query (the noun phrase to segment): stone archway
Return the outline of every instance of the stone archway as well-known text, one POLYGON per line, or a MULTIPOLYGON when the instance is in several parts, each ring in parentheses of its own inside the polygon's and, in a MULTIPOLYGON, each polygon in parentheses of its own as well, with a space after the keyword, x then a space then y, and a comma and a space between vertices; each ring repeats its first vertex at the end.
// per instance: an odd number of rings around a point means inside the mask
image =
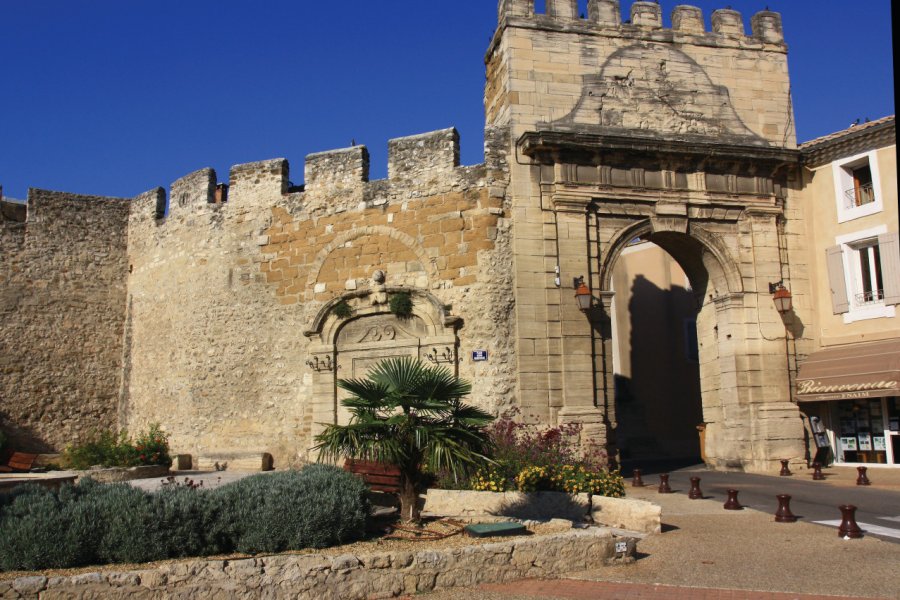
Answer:
POLYGON ((456 374, 458 368, 459 340, 457 333, 461 319, 448 313, 445 306, 428 291, 410 288, 376 286, 372 288, 347 293, 330 301, 321 308, 305 334, 311 340, 307 365, 312 371, 312 434, 318 434, 325 423, 347 423, 350 415, 340 404, 340 391, 336 384, 339 378, 362 378, 375 363, 386 358, 409 356, 450 367, 456 374), (407 317, 398 317, 390 311, 387 301, 390 294, 409 293, 413 302, 412 314, 407 317), (349 317, 342 317, 337 307, 342 305, 349 306, 351 313, 349 317))
MULTIPOLYGON (((540 208, 541 225, 524 229, 525 237, 539 233, 554 240, 543 247, 555 260, 556 278, 533 272, 533 261, 517 265, 517 284, 530 302, 538 299, 533 289, 541 289, 552 304, 552 317, 547 324, 550 418, 562 423, 580 423, 588 443, 602 445, 615 457, 617 422, 610 309, 616 293, 610 287, 611 269, 622 250, 632 238, 644 235, 668 252, 689 276, 699 309, 700 376, 707 463, 717 468, 768 471, 784 458, 803 457, 802 429, 796 404, 792 403, 784 324, 772 306, 768 284, 782 280, 790 287, 783 241, 785 166, 791 162, 791 153, 778 148, 730 148, 710 143, 644 138, 638 141, 602 132, 588 134, 566 130, 561 122, 557 128, 526 132, 517 140, 517 150, 530 160, 533 205, 540 208), (571 298, 573 280, 584 281, 594 296, 594 305, 583 313, 571 298)), ((520 344, 537 347, 535 326, 519 332, 520 344)), ((536 385, 520 374, 522 390, 536 385)), ((527 375, 541 383, 540 373, 527 375)))
MULTIPOLYGON (((711 461, 717 460, 719 451, 715 445, 725 429, 722 387, 723 376, 734 362, 734 348, 727 349, 717 341, 719 330, 730 342, 734 335, 729 324, 742 318, 743 296, 740 270, 721 238, 696 224, 678 223, 667 220, 646 219, 636 221, 615 234, 600 262, 601 295, 613 299, 617 321, 622 323, 623 312, 632 325, 625 340, 615 337, 606 365, 628 361, 630 377, 615 376, 614 400, 610 404, 610 423, 616 448, 622 460, 683 460, 699 456, 695 426, 704 425, 712 441, 711 461), (690 285, 668 289, 658 288, 653 281, 639 275, 630 289, 612 288, 612 278, 617 266, 625 260, 624 251, 636 241, 648 242, 679 266, 690 285), (684 340, 689 329, 683 320, 671 321, 676 313, 687 320, 693 318, 690 334, 696 333, 696 362, 678 361, 680 352, 686 356, 686 346, 672 347, 672 340, 684 340), (640 308, 639 294, 658 303, 638 321, 632 311, 640 308), (667 370, 666 365, 680 364, 678 372, 667 370), (626 348, 631 355, 626 359, 617 354, 626 348), (646 368, 634 370, 633 360, 646 368), (646 397, 647 390, 656 390, 653 398, 646 397), (653 361, 655 369, 646 364, 647 359, 653 361), (677 391, 669 388, 679 382, 677 391), (644 446, 634 451, 638 442, 644 446)), ((610 338, 621 335, 622 330, 608 332, 610 338)), ((603 352, 609 352, 610 345, 606 344, 603 352)))

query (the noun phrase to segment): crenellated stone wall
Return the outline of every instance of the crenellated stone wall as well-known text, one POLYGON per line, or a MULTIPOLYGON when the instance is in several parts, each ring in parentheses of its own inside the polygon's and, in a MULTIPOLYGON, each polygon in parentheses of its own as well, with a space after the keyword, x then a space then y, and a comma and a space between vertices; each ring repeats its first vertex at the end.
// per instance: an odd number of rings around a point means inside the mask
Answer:
MULTIPOLYGON (((278 468, 306 458, 317 423, 336 419, 335 377, 349 376, 353 364, 336 354, 336 339, 313 339, 309 332, 315 319, 327 320, 336 301, 344 299, 360 310, 340 325, 366 333, 371 326, 383 327, 384 311, 371 311, 368 295, 375 271, 385 272, 384 289, 426 292, 445 313, 466 323, 464 329, 443 324, 428 340, 443 332, 454 359, 440 361, 475 383, 472 400, 493 411, 510 403, 514 377, 509 356, 511 292, 493 284, 511 269, 504 201, 505 177, 501 156, 492 166, 459 167, 456 130, 446 130, 390 141, 388 180, 368 181, 368 153, 364 145, 307 156, 303 188, 288 188, 289 164, 281 159, 236 166, 231 173, 226 204, 213 203, 216 175, 211 169, 197 171, 172 183, 166 217, 155 218, 162 190, 154 190, 135 199, 130 219, 126 368, 128 373, 121 414, 121 424, 133 430, 158 421, 166 427, 178 452, 200 456, 236 449, 271 452, 278 468), (336 371, 318 371, 306 362, 324 354, 340 366, 336 371), (466 359, 473 349, 488 349, 492 361, 485 365, 466 359)), ((434 350, 416 341, 420 358, 434 350)))
MULTIPOLYGON (((361 376, 380 358, 411 355, 447 367, 474 383, 472 401, 495 413, 514 405, 532 422, 581 424, 583 441, 616 455, 618 419, 610 322, 616 299, 611 272, 625 246, 638 237, 665 249, 689 277, 697 311, 702 407, 709 463, 715 467, 767 471, 784 458, 802 460, 802 429, 790 385, 796 366, 785 353, 787 331, 769 298, 768 283, 783 281, 794 293, 799 311, 812 310, 804 246, 798 163, 784 38, 779 14, 765 11, 753 15, 748 35, 741 14, 729 9, 714 11, 708 32, 700 8, 675 6, 670 29, 662 27, 662 7, 656 2, 634 2, 624 23, 619 0, 591 0, 583 19, 574 0, 547 0, 545 14, 536 14, 534 0, 500 0, 498 27, 485 58, 485 162, 460 167, 458 133, 452 128, 389 141, 388 178, 371 181, 365 145, 307 155, 301 185, 292 185, 288 160, 276 159, 234 166, 225 182, 204 168, 128 202, 33 190, 25 222, 20 209, 3 203, 0 275, 3 417, 11 428, 40 446, 59 448, 92 426, 114 423, 134 431, 157 421, 170 434, 174 452, 202 457, 238 452, 272 455, 278 468, 306 459, 321 424, 346 421, 334 379, 361 376), (408 292, 414 311, 407 319, 390 313, 390 297, 408 292), (579 276, 592 292, 591 305, 582 312, 572 296, 579 276), (474 350, 487 350, 487 361, 473 361, 474 350)), ((798 330, 790 340, 801 357, 811 341, 798 330)))
POLYGON ((703 12, 697 7, 680 5, 672 8, 672 29, 662 28, 662 6, 655 2, 633 2, 630 22, 622 23, 619 0, 591 0, 586 19, 581 19, 570 0, 548 3, 546 14, 535 14, 533 0, 508 0, 500 3, 500 23, 488 52, 489 80, 486 101, 488 123, 513 123, 513 137, 538 124, 577 125, 581 131, 604 127, 652 136, 668 132, 691 136, 709 134, 794 148, 796 144, 789 92, 787 52, 779 13, 764 10, 751 17, 752 31, 746 35, 741 13, 726 8, 711 13, 712 31, 705 31, 703 12))

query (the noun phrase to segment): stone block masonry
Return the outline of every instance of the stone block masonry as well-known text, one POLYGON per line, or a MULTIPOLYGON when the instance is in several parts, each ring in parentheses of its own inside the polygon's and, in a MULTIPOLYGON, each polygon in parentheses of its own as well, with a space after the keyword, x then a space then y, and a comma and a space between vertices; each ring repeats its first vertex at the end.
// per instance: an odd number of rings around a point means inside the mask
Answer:
POLYGON ((68 597, 73 598, 189 597, 200 599, 249 597, 351 600, 394 597, 451 588, 532 578, 558 577, 562 574, 633 561, 637 541, 633 538, 616 537, 607 529, 591 528, 552 535, 517 538, 508 541, 441 550, 398 551, 356 555, 329 556, 320 554, 270 556, 235 560, 195 560, 163 564, 151 569, 91 573, 69 576, 35 576, 0 582, 0 598, 19 599, 68 597), (624 542, 626 551, 617 553, 616 542, 624 542))
MULTIPOLYGON (((155 218, 164 191, 155 189, 135 199, 130 216, 126 358, 121 420, 131 430, 157 421, 164 425, 177 452, 197 457, 239 451, 269 452, 277 469, 307 458, 317 423, 335 421, 338 399, 333 379, 352 376, 355 359, 336 356, 336 341, 308 338, 312 323, 328 319, 330 307, 341 298, 366 307, 375 271, 385 272, 384 287, 426 293, 444 314, 461 318, 467 325, 458 331, 438 318, 431 340, 450 335, 443 344, 461 352, 483 347, 498 359, 490 364, 445 363, 476 384, 472 400, 491 410, 511 402, 514 379, 509 339, 511 291, 490 284, 511 271, 504 201, 506 181, 502 155, 475 167, 458 165, 458 134, 451 129, 389 141, 389 179, 369 181, 368 151, 362 146, 317 153, 305 159, 305 186, 289 187, 289 163, 281 158, 233 167, 226 204, 213 203, 217 174, 206 168, 173 182, 165 218, 155 218), (317 371, 306 364, 312 358, 325 358, 340 366, 338 371, 317 371)), ((395 342, 396 332, 368 335, 370 315, 355 312, 351 329, 370 342, 395 342)), ((414 344, 419 357, 432 350, 421 339, 414 344)))
POLYGON ((10 447, 26 450, 50 451, 82 440, 94 430, 115 427, 122 376, 122 343, 128 270, 127 245, 128 200, 70 194, 30 189, 25 220, 0 218, 0 427, 10 438, 10 447))
POLYGON ((616 300, 611 274, 622 251, 637 237, 665 249, 688 275, 697 305, 698 356, 707 460, 718 468, 764 471, 803 457, 801 415, 790 399, 792 373, 784 354, 784 328, 767 294, 768 282, 783 280, 799 300, 810 295, 807 268, 795 258, 805 253, 796 233, 803 190, 787 193, 799 167, 781 16, 765 10, 753 16, 749 35, 739 14, 729 8, 713 12, 709 32, 700 8, 674 6, 670 28, 664 28, 660 4, 634 1, 626 24, 618 0, 590 0, 583 19, 574 0, 547 0, 545 14, 536 14, 534 0, 500 0, 498 26, 485 58, 485 163, 460 167, 458 133, 450 128, 389 141, 388 178, 371 182, 365 145, 306 156, 303 185, 291 184, 289 162, 281 158, 234 166, 225 185, 208 167, 185 177, 127 202, 34 191, 23 223, 21 210, 3 204, 0 357, 3 427, 45 449, 56 449, 83 434, 85 427, 118 423, 134 432, 158 421, 170 435, 174 452, 199 457, 238 453, 271 454, 277 469, 305 459, 322 424, 347 420, 336 379, 364 376, 375 361, 409 355, 445 366, 474 383, 472 401, 495 413, 516 405, 525 419, 550 425, 580 423, 582 442, 616 457, 619 425, 615 389, 615 345, 609 324, 616 300), (580 276, 592 290, 593 305, 582 313, 568 285, 580 276), (391 294, 410 293, 413 314, 401 319, 388 310, 391 294), (469 360, 474 350, 485 350, 488 361, 469 360))

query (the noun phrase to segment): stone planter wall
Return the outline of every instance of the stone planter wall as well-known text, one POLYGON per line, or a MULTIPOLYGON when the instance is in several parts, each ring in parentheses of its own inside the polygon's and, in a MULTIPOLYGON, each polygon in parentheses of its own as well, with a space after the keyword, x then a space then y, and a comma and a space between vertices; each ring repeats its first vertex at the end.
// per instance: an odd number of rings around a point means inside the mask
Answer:
POLYGON ((492 492, 461 490, 429 489, 425 497, 423 513, 427 515, 456 517, 501 516, 523 519, 542 519, 559 518, 568 519, 579 523, 585 521, 590 513, 590 497, 586 494, 571 495, 560 492, 492 492))
POLYGON ((591 515, 594 523, 648 534, 661 532, 661 507, 648 501, 624 498, 613 498, 598 496, 591 496, 591 515))
POLYGON ((82 478, 88 477, 102 483, 109 483, 131 481, 131 480, 164 477, 168 476, 170 471, 169 467, 161 465, 149 465, 147 466, 106 468, 77 471, 79 481, 82 478))
POLYGON ((554 577, 565 573, 586 570, 610 564, 633 561, 636 539, 616 537, 607 529, 589 528, 552 535, 516 538, 508 541, 443 550, 423 550, 416 552, 391 552, 331 557, 323 555, 283 555, 235 560, 196 560, 161 565, 156 568, 132 571, 87 573, 68 577, 31 576, 0 582, 0 597, 13 599, 24 598, 189 598, 200 600, 208 598, 327 599, 345 600, 387 598, 448 588, 528 578, 554 577), (624 551, 616 551, 617 542, 624 542, 624 551))
POLYGON ((501 516, 525 519, 540 519, 563 518, 578 522, 586 521, 590 517, 594 523, 644 533, 658 533, 661 529, 661 507, 646 501, 624 498, 612 498, 583 494, 571 495, 560 492, 488 492, 461 490, 430 489, 425 497, 423 514, 435 516, 460 517, 501 516))

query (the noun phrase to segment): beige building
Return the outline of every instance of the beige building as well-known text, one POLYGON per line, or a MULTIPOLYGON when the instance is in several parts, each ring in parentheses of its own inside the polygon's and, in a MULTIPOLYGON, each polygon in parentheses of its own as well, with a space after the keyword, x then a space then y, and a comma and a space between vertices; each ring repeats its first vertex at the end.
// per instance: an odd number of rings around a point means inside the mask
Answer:
POLYGON ((807 234, 811 242, 808 259, 815 300, 813 322, 806 324, 816 342, 816 350, 801 363, 797 383, 797 398, 810 421, 811 454, 820 448, 819 459, 848 464, 900 464, 900 315, 900 245, 898 241, 898 210, 895 117, 891 116, 844 130, 801 145, 807 234))
POLYGON ((495 413, 516 406, 526 418, 545 424, 581 423, 583 443, 605 448, 613 459, 686 455, 696 451, 696 425, 705 423, 705 460, 715 468, 773 472, 784 458, 805 466, 804 421, 793 394, 797 360, 815 351, 821 282, 811 265, 809 201, 794 132, 787 55, 780 15, 766 10, 752 16, 749 32, 736 10, 716 10, 708 32, 699 7, 673 6, 670 30, 662 27, 662 5, 635 1, 624 23, 619 0, 591 0, 583 19, 574 0, 546 0, 546 14, 536 14, 534 0, 499 0, 498 26, 486 56, 484 164, 460 166, 458 136, 453 128, 389 141, 388 178, 370 181, 368 151, 362 146, 311 154, 303 163, 304 185, 292 185, 288 160, 276 159, 234 166, 226 182, 206 168, 132 199, 102 198, 31 189, 26 211, 3 209, 0 233, 0 424, 20 448, 57 449, 100 427, 123 426, 132 431, 158 421, 169 432, 174 450, 202 461, 229 452, 270 453, 279 468, 306 459, 322 424, 343 420, 336 378, 364 375, 373 362, 389 356, 413 356, 448 367, 474 383, 473 400, 495 413), (695 362, 665 381, 662 370, 638 376, 629 357, 648 341, 640 323, 619 320, 633 299, 655 318, 676 307, 671 347, 695 347, 695 362), (635 238, 653 244, 671 302, 639 293, 615 274, 633 258, 635 238), (795 325, 787 328, 773 303, 770 284, 781 281, 793 294, 795 325), (616 373, 651 402, 628 406, 617 400, 616 373), (398 316, 390 307, 398 295, 412 299, 412 315, 398 316), (685 319, 696 322, 696 345, 685 343, 685 319), (657 392, 685 387, 683 397, 669 402, 657 392), (589 291, 580 302, 573 296, 582 281, 589 291), (664 251, 681 271, 661 266, 664 251))

